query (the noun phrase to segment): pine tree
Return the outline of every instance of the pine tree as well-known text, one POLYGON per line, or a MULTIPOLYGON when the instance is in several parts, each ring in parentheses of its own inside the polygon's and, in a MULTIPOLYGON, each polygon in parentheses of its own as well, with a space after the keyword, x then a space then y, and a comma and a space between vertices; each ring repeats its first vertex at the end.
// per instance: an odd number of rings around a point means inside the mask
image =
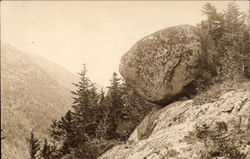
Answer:
POLYGON ((207 3, 203 6, 202 10, 203 16, 204 14, 207 18, 207 19, 202 21, 201 23, 201 27, 202 29, 207 31, 208 35, 209 33, 211 37, 212 37, 216 44, 219 39, 220 39, 223 34, 224 28, 224 22, 223 15, 217 12, 217 9, 211 3, 207 3))
POLYGON ((111 81, 110 79, 111 85, 107 88, 109 88, 108 94, 108 98, 110 102, 110 106, 109 121, 109 127, 108 132, 107 132, 110 137, 110 138, 114 139, 119 138, 119 134, 117 134, 116 129, 117 131, 117 127, 120 121, 120 117, 122 108, 122 104, 121 95, 122 97, 121 85, 120 80, 122 80, 118 77, 117 73, 114 72, 111 81))
POLYGON ((99 105, 98 106, 99 98, 100 94, 97 93, 97 89, 94 83, 91 83, 90 88, 90 98, 89 96, 90 100, 90 108, 88 112, 88 113, 90 117, 85 130, 89 137, 94 138, 96 137, 96 133, 95 132, 97 128, 98 124, 98 112, 100 111, 98 107, 99 105))
POLYGON ((210 4, 212 3, 206 3, 203 7, 202 13, 206 15, 207 17, 206 24, 206 26, 208 33, 211 29, 212 31, 212 26, 214 22, 215 16, 217 15, 217 11, 215 7, 212 5, 210 4))
POLYGON ((244 26, 245 17, 243 13, 241 12, 240 11, 238 5, 234 2, 229 2, 227 8, 226 13, 225 11, 226 28, 228 32, 232 33, 236 33, 240 32, 240 30, 242 26, 243 24, 244 26))
POLYGON ((132 121, 134 121, 134 123, 139 123, 144 117, 151 109, 153 105, 154 104, 151 104, 144 99, 131 87, 126 83, 124 83, 123 86, 124 92, 122 98, 123 105, 123 109, 122 114, 124 119, 128 119, 132 121))
POLYGON ((27 141, 29 145, 29 149, 30 159, 37 159, 39 158, 40 144, 41 143, 39 139, 35 137, 33 132, 32 130, 30 138, 26 138, 26 142, 27 141))
POLYGON ((57 144, 61 142, 62 140, 62 132, 60 131, 58 125, 59 127, 59 123, 55 120, 53 120, 48 129, 49 134, 52 139, 53 146, 53 150, 57 149, 57 144))
MULTIPOLYGON (((243 52, 248 53, 248 57, 249 57, 250 51, 250 14, 247 14, 249 15, 245 17, 247 17, 246 20, 246 24, 243 30, 243 39, 244 43, 243 48, 244 48, 243 52)), ((245 62, 249 64, 249 58, 247 58, 247 62, 245 62)))
POLYGON ((225 63, 224 71, 225 70, 226 70, 226 74, 230 74, 235 75, 235 73, 240 73, 243 69, 244 62, 243 62, 247 57, 246 58, 244 52, 246 45, 245 36, 244 36, 247 26, 245 23, 245 18, 244 13, 240 12, 239 8, 235 2, 229 2, 226 11, 224 11, 225 23, 225 31, 223 35, 223 37, 220 41, 224 54, 225 57, 223 63, 225 63))
POLYGON ((105 93, 103 89, 101 89, 99 96, 98 104, 99 106, 103 106, 105 102, 105 93))
POLYGON ((83 70, 79 73, 80 77, 80 82, 76 84, 73 84, 77 87, 76 91, 72 91, 74 101, 72 106, 74 110, 73 115, 74 113, 74 119, 76 120, 77 126, 76 124, 76 129, 79 134, 79 144, 83 145, 86 140, 84 136, 86 136, 85 129, 85 128, 91 117, 88 113, 91 106, 90 103, 90 86, 91 84, 89 78, 86 76, 87 70, 85 65, 83 65, 83 70))
POLYGON ((98 124, 95 133, 97 138, 106 138, 107 136, 107 130, 109 126, 108 124, 108 120, 110 111, 110 107, 111 103, 109 103, 110 101, 106 95, 105 97, 105 93, 102 88, 99 96, 98 107, 96 112, 97 116, 96 119, 98 124))
POLYGON ((74 84, 76 86, 76 90, 72 92, 74 101, 72 106, 74 111, 72 112, 74 121, 75 123, 75 130, 74 128, 75 135, 74 133, 75 137, 74 139, 76 144, 76 149, 78 153, 77 155, 84 156, 89 156, 90 148, 91 147, 86 146, 87 141, 89 141, 92 133, 90 125, 92 124, 93 120, 93 103, 95 106, 95 102, 93 102, 93 97, 95 97, 94 89, 95 91, 95 89, 93 85, 87 76, 87 70, 85 65, 83 65, 83 70, 79 73, 80 77, 80 81, 78 83, 74 84))
MULTIPOLYGON (((107 88, 109 88, 108 96, 109 95, 111 102, 111 107, 114 111, 113 113, 119 113, 122 105, 121 96, 122 96, 121 81, 120 83, 121 79, 121 78, 118 77, 117 73, 115 73, 114 71, 113 76, 110 82, 111 82, 111 86, 107 88)), ((118 115, 120 114, 116 114, 118 115)))
POLYGON ((131 87, 126 83, 125 82, 121 84, 122 90, 122 95, 121 100, 122 98, 122 103, 121 122, 118 127, 118 129, 119 135, 122 140, 126 141, 134 129, 141 121, 151 109, 153 105, 154 104, 151 104, 146 101, 131 87))
POLYGON ((52 148, 50 144, 48 143, 47 139, 44 139, 44 141, 43 146, 41 150, 40 155, 42 159, 50 159, 50 156, 52 152, 52 148))
POLYGON ((73 115, 71 111, 68 111, 65 115, 65 116, 60 119, 58 123, 58 128, 60 132, 61 130, 62 138, 63 138, 62 145, 63 143, 61 150, 64 154, 69 153, 69 149, 77 147, 77 142, 76 131, 75 126, 76 128, 76 124, 73 119, 73 115))
POLYGON ((224 14, 225 14, 225 26, 226 32, 224 40, 228 50, 232 50, 232 52, 236 52, 240 53, 244 50, 243 46, 244 44, 243 39, 244 41, 244 30, 246 27, 245 23, 245 18, 244 14, 240 12, 239 8, 235 2, 232 2, 228 3, 227 9, 224 14))
POLYGON ((245 17, 242 12, 240 12, 239 8, 235 2, 229 2, 227 8, 223 14, 218 12, 214 6, 209 3, 207 3, 203 6, 202 11, 203 15, 206 15, 207 19, 201 22, 200 27, 204 30, 206 30, 213 39, 215 43, 215 50, 219 53, 218 60, 221 75, 226 75, 229 77, 238 73, 243 70, 243 63, 244 59, 247 59, 246 54, 242 53, 248 48, 249 36, 249 32, 245 30, 247 30, 247 26, 245 23, 245 17))
POLYGON ((95 83, 91 83, 90 86, 90 104, 92 107, 96 107, 98 103, 99 98, 99 94, 97 92, 96 84, 95 83))

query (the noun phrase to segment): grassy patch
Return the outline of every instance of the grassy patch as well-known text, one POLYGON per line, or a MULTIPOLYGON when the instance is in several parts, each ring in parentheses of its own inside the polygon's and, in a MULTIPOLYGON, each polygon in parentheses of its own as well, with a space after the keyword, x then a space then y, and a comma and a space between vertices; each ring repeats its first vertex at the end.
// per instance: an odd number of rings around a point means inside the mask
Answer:
POLYGON ((210 103, 215 101, 224 93, 235 90, 240 89, 245 89, 249 88, 249 80, 244 77, 242 76, 244 75, 234 75, 236 76, 224 77, 217 77, 206 83, 206 86, 202 87, 196 87, 200 89, 197 89, 197 94, 193 99, 194 106, 195 105, 201 105, 206 103, 210 103))

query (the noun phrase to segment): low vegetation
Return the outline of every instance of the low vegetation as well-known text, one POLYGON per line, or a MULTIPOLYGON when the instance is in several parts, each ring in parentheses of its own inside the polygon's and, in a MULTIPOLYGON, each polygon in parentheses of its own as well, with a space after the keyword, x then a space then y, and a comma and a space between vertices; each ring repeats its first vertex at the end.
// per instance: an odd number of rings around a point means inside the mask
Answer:
POLYGON ((230 131, 226 123, 222 121, 223 122, 217 122, 215 126, 215 127, 210 126, 206 124, 197 125, 196 128, 196 137, 201 140, 200 141, 204 143, 204 149, 201 154, 201 159, 211 159, 215 157, 222 157, 226 159, 246 159, 246 155, 243 151, 242 153, 240 147, 241 149, 240 137, 243 133, 242 132, 239 128, 236 128, 230 131))

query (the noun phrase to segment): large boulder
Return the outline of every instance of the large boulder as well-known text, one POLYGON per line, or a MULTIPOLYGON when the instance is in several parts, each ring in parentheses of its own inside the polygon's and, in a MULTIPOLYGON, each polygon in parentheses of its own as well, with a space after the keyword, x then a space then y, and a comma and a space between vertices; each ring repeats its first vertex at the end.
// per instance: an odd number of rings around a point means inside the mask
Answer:
POLYGON ((249 82, 243 88, 227 91, 218 96, 219 97, 208 102, 197 105, 195 100, 177 101, 161 109, 154 111, 147 115, 138 127, 134 131, 127 142, 124 144, 116 146, 104 153, 99 159, 199 159, 204 158, 219 159, 248 159, 250 156, 250 111, 249 82))
POLYGON ((199 77, 211 74, 216 74, 216 66, 215 62, 216 56, 212 40, 206 34, 196 27, 188 25, 178 25, 180 26, 171 27, 161 30, 143 38, 134 45, 127 53, 122 56, 120 64, 120 73, 129 85, 133 87, 140 95, 149 101, 161 105, 165 105, 171 102, 178 97, 183 96, 190 88, 189 86, 199 77))

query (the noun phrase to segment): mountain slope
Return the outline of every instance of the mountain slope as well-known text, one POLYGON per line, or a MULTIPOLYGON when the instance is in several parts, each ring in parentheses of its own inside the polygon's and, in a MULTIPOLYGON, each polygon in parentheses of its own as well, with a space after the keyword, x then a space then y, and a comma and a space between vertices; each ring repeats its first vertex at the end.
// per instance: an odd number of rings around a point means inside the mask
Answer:
POLYGON ((196 104, 195 100, 187 100, 174 102, 161 109, 153 111, 147 115, 138 127, 133 132, 126 144, 116 146, 104 153, 99 159, 181 159, 199 159, 204 158, 219 159, 241 159, 250 157, 249 145, 250 141, 249 131, 250 125, 250 113, 249 115, 250 107, 249 89, 250 82, 243 83, 241 88, 233 89, 224 93, 217 98, 202 104, 196 104))
POLYGON ((75 74, 72 73, 60 66, 37 55, 29 54, 27 54, 31 60, 35 62, 48 73, 49 76, 54 79, 61 79, 57 81, 60 85, 65 86, 68 88, 74 89, 74 85, 72 85, 72 82, 75 83, 77 82, 79 77, 75 74))
MULTIPOLYGON (((2 144, 3 159, 22 159, 27 157, 27 145, 25 142, 25 137, 29 137, 32 128, 38 136, 42 137, 47 133, 47 129, 52 120, 57 119, 70 109, 72 101, 70 90, 72 88, 69 84, 76 81, 70 81, 77 78, 74 75, 59 67, 51 68, 50 70, 46 69, 37 63, 40 59, 34 60, 28 55, 5 43, 1 43, 1 122, 3 130, 4 128, 3 135, 6 137, 2 144), (52 76, 53 72, 58 74, 56 76, 52 76), (57 72, 63 72, 63 75, 59 73, 57 72), (61 81, 62 78, 65 81, 61 81)), ((48 67, 56 65, 54 64, 48 65, 48 67)))

